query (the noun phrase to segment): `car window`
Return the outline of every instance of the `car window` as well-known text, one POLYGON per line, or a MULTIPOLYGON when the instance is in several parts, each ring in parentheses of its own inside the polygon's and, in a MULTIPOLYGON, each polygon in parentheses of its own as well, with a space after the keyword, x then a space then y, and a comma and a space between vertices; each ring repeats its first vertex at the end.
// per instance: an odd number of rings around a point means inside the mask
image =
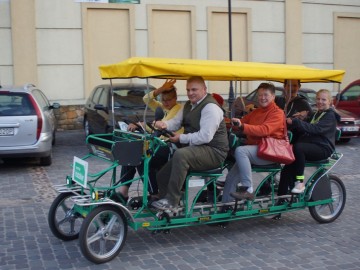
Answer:
POLYGON ((28 95, 24 93, 8 93, 4 94, 0 94, 0 115, 3 116, 19 116, 32 115, 36 114, 35 109, 32 104, 30 100, 28 95))
POLYGON ((32 93, 34 97, 39 104, 39 105, 42 109, 43 111, 48 110, 50 105, 48 100, 47 99, 41 91, 36 89, 32 93))
POLYGON ((104 107, 108 107, 108 92, 110 92, 106 89, 103 89, 101 92, 99 99, 98 105, 99 104, 100 104, 104 106, 104 107))
POLYGON ((360 85, 355 85, 353 86, 348 89, 343 93, 343 97, 345 97, 345 100, 357 100, 360 95, 360 85))
POLYGON ((92 100, 94 104, 98 104, 99 103, 99 99, 103 89, 105 88, 102 87, 98 87, 100 88, 97 88, 94 92, 92 99, 92 100))
POLYGON ((142 89, 126 89, 116 90, 115 88, 114 93, 114 99, 115 107, 144 107, 145 105, 143 101, 143 96, 145 95, 145 91, 142 89))

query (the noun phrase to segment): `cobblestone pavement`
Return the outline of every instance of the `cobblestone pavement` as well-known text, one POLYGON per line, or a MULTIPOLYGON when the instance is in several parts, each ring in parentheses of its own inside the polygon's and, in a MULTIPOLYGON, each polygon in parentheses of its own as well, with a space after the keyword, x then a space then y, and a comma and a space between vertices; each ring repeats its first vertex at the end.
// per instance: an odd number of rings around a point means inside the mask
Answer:
POLYGON ((121 253, 113 261, 100 265, 95 265, 85 259, 80 252, 77 240, 65 242, 58 239, 50 232, 47 220, 48 209, 56 195, 51 185, 64 183, 66 174, 71 172, 70 166, 73 156, 84 156, 87 152, 82 131, 58 132, 57 143, 54 149, 54 161, 51 167, 40 167, 31 160, 16 160, 10 163, 0 164, 1 181, 0 214, 0 269, 135 269, 180 269, 184 270, 191 269, 252 269, 360 269, 360 228, 359 201, 356 199, 360 191, 359 180, 360 173, 359 158, 360 139, 353 139, 349 143, 338 145, 338 150, 344 153, 344 157, 333 171, 343 180, 347 190, 347 202, 343 213, 335 222, 328 224, 319 224, 312 218, 307 210, 284 214, 282 219, 278 221, 264 218, 255 218, 233 222, 225 229, 217 227, 202 226, 174 229, 168 234, 160 233, 155 235, 144 229, 135 231, 129 229, 127 240, 121 253))

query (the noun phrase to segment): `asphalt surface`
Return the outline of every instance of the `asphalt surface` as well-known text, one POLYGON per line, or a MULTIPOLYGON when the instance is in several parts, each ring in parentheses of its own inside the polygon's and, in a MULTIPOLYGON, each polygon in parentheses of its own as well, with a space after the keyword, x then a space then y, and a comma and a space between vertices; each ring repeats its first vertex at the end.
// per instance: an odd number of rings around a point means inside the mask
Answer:
POLYGON ((345 155, 333 172, 343 180, 347 190, 347 202, 342 215, 335 221, 329 224, 319 224, 310 216, 309 211, 305 210, 284 214, 282 219, 278 221, 264 218, 255 218, 233 222, 225 229, 217 227, 201 226, 174 229, 168 234, 160 233, 154 234, 144 229, 133 231, 130 227, 124 248, 113 261, 96 266, 82 256, 77 240, 64 242, 52 235, 47 222, 48 210, 56 195, 51 185, 65 183, 65 176, 71 172, 70 166, 74 156, 82 156, 86 154, 85 137, 82 131, 65 131, 57 133, 57 142, 54 148, 53 163, 50 167, 40 167, 32 160, 14 160, 13 162, 0 164, 0 180, 1 186, 0 207, 0 269, 139 269, 185 269, 252 269, 360 269, 360 229, 359 198, 360 190, 359 179, 360 173, 359 158, 360 139, 353 139, 349 143, 338 145, 337 149, 345 155))

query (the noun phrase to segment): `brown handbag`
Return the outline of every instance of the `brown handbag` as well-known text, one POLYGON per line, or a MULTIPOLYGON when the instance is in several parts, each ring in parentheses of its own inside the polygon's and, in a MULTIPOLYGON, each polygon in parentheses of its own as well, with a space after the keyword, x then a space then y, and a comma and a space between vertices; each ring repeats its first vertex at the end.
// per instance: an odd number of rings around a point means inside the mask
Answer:
POLYGON ((287 165, 292 163, 295 159, 293 152, 293 147, 290 143, 287 133, 287 129, 286 120, 284 120, 284 139, 278 139, 271 137, 263 137, 260 142, 258 146, 258 150, 257 155, 260 158, 278 163, 287 165))

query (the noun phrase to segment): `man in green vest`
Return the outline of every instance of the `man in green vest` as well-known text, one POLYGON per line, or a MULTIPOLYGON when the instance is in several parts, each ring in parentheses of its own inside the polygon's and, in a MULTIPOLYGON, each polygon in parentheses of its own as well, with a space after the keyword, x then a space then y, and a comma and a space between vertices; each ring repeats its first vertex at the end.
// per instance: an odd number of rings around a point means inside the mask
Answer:
POLYGON ((165 210, 177 207, 179 203, 181 195, 181 191, 188 171, 197 170, 197 171, 213 169, 219 167, 226 157, 228 153, 228 142, 227 133, 222 110, 212 95, 207 93, 207 89, 203 78, 198 76, 188 78, 186 86, 187 94, 189 99, 175 117, 167 121, 162 121, 156 122, 156 127, 160 129, 167 129, 171 131, 177 131, 182 125, 184 128, 184 134, 174 134, 169 140, 174 143, 180 143, 183 147, 176 150, 172 158, 157 174, 157 179, 159 190, 160 200, 153 202, 152 206, 161 210, 165 210))

